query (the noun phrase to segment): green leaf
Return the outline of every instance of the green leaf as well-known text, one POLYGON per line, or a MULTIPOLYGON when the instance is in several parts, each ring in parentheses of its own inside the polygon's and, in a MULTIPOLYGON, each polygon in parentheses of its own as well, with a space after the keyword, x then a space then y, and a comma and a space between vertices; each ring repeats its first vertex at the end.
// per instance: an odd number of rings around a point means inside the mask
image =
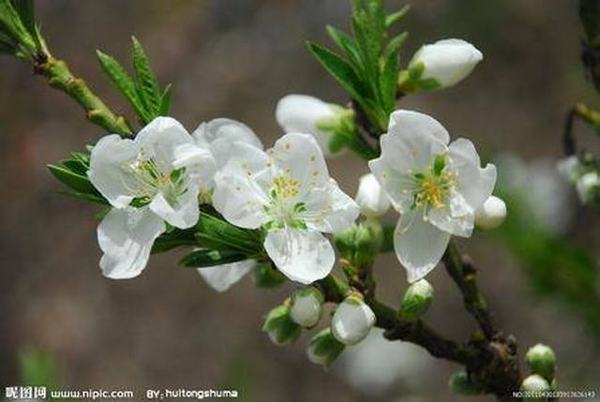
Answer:
POLYGON ((197 227, 196 237, 203 247, 213 249, 232 249, 245 253, 249 256, 259 254, 263 252, 262 237, 259 231, 244 229, 235 226, 227 222, 223 219, 201 211, 199 221, 197 227))
POLYGON ((365 91, 360 79, 349 63, 333 52, 312 42, 307 42, 308 50, 315 56, 319 62, 342 86, 354 99, 361 103, 363 102, 363 95, 365 91))
POLYGON ((97 51, 97 56, 102 69, 111 81, 129 102, 138 116, 143 121, 148 121, 149 115, 146 111, 137 93, 135 84, 133 80, 118 61, 112 57, 98 50, 97 51))
POLYGON ((109 205, 108 201, 101 196, 89 193, 83 193, 75 191, 66 190, 64 191, 59 191, 60 194, 86 201, 102 205, 109 205))
POLYGON ((12 0, 13 4, 17 12, 24 27, 28 32, 31 37, 35 42, 38 49, 42 48, 38 37, 38 31, 36 26, 34 8, 33 0, 12 0))
POLYGON ((345 53, 349 60, 354 66, 357 70, 362 71, 364 68, 364 64, 358 51, 355 43, 352 37, 341 31, 331 26, 327 26, 326 28, 329 35, 341 50, 345 53))
POLYGON ((48 168, 53 175, 61 182, 77 192, 84 193, 94 193, 95 189, 94 188, 87 177, 76 173, 71 171, 67 168, 63 166, 49 165, 48 164, 48 168))
POLYGON ((198 250, 182 258, 179 262, 182 266, 193 268, 211 267, 211 266, 227 264, 241 261, 247 259, 245 255, 236 251, 226 250, 198 250))
POLYGON ((167 116, 169 113, 171 105, 172 89, 172 85, 168 84, 163 93, 161 97, 161 98, 159 109, 159 113, 157 113, 161 116, 167 116))
POLYGON ((152 254, 165 252, 179 247, 192 246, 197 246, 198 244, 195 235, 195 228, 182 230, 180 229, 175 229, 169 233, 165 233, 158 237, 153 244, 152 250, 152 254))
POLYGON ((410 5, 407 4, 398 11, 387 16, 385 22, 386 27, 388 28, 392 26, 401 20, 410 10, 410 5))
POLYGON ((134 37, 132 37, 132 42, 133 64, 137 80, 137 86, 138 94, 146 106, 146 110, 152 113, 155 118, 160 107, 161 96, 157 79, 151 68, 149 59, 139 41, 134 37))

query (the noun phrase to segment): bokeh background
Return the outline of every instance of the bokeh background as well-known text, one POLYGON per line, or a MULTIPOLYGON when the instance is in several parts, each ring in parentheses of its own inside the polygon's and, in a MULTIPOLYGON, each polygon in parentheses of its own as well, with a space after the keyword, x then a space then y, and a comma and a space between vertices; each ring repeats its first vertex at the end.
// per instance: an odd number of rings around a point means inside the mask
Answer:
MULTIPOLYGON (((53 355, 58 365, 58 383, 75 390, 96 387, 137 390, 140 399, 144 388, 237 388, 243 401, 443 401, 463 399, 451 394, 446 381, 457 365, 431 359, 425 351, 399 343, 387 344, 376 337, 351 350, 327 372, 305 359, 306 335, 291 347, 276 348, 260 330, 263 315, 290 292, 290 285, 270 292, 255 288, 249 277, 222 295, 208 288, 196 272, 176 266, 173 253, 154 257, 146 271, 133 281, 113 281, 103 278, 97 265, 100 254, 95 240, 95 207, 59 195, 61 187, 44 166, 94 142, 104 133, 88 123, 75 102, 53 90, 21 61, 0 57, 0 385, 21 384, 20 355, 33 348, 53 355)), ((430 113, 444 123, 453 136, 469 136, 489 159, 505 161, 500 176, 505 189, 520 193, 528 208, 523 220, 495 233, 480 233, 460 245, 474 258, 481 272, 480 279, 500 326, 517 337, 522 353, 537 341, 553 346, 558 356, 560 385, 564 389, 600 390, 600 339, 596 317, 600 288, 597 263, 600 252, 597 214, 578 206, 571 189, 554 176, 554 163, 561 155, 560 138, 565 111, 578 99, 598 104, 598 98, 585 79, 579 59, 580 33, 575 0, 418 0, 402 26, 411 33, 403 54, 405 64, 420 44, 448 37, 466 38, 482 50, 486 59, 465 82, 449 90, 412 96, 401 101, 401 106, 430 113), (564 272, 570 262, 555 264, 553 244, 579 248, 574 257, 588 266, 564 272), (585 294, 581 300, 577 279, 566 294, 546 287, 568 282, 585 270, 585 294), (535 251, 510 241, 536 239, 541 233, 559 243, 538 243, 535 251), (554 278, 562 267, 558 281, 540 285, 540 278, 554 278)), ((114 109, 132 115, 98 67, 93 50, 99 48, 124 60, 128 59, 129 37, 133 34, 144 44, 163 83, 174 83, 173 114, 191 130, 201 121, 227 116, 249 124, 268 145, 281 134, 273 117, 277 99, 288 93, 308 93, 333 102, 346 103, 345 95, 304 49, 306 38, 326 43, 325 24, 348 28, 349 2, 340 0, 107 0, 101 1, 39 0, 38 14, 52 51, 71 65, 114 109)), ((430 275, 437 297, 426 319, 448 337, 465 340, 476 326, 462 308, 460 296, 442 268, 430 275)), ((396 305, 406 285, 404 272, 392 255, 381 256, 376 269, 381 298, 396 305)), ((349 194, 356 192, 357 177, 367 171, 364 163, 349 154, 330 161, 330 170, 349 194)), ((388 0, 390 11, 405 3, 388 0)), ((576 126, 583 136, 591 134, 583 127, 576 126)))

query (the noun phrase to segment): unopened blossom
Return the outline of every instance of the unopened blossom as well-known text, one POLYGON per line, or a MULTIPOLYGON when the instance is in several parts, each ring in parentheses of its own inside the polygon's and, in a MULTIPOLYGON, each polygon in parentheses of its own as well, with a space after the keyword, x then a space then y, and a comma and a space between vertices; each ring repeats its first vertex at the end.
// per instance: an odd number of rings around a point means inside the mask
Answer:
POLYGON ((325 156, 332 156, 338 152, 331 152, 330 143, 332 136, 332 131, 324 129, 322 125, 334 120, 342 107, 327 103, 315 97, 304 95, 293 94, 283 97, 278 103, 276 109, 276 120, 285 132, 291 132, 308 133, 315 137, 325 156))
POLYGON ((575 183, 582 174, 584 169, 580 161, 578 156, 572 155, 562 159, 557 162, 557 169, 561 176, 566 180, 571 183, 575 183))
POLYGON ((468 42, 458 39, 446 39, 422 46, 414 55, 409 65, 409 69, 419 68, 423 69, 420 79, 432 79, 436 81, 440 87, 449 87, 454 85, 468 76, 474 68, 483 58, 483 54, 474 46, 468 42))
POLYGON ((265 250, 278 269, 292 280, 305 284, 324 278, 333 268, 335 257, 333 247, 323 233, 333 233, 349 227, 358 216, 358 205, 343 192, 329 175, 322 152, 314 138, 307 134, 291 133, 281 137, 267 153, 245 143, 236 143, 231 147, 229 160, 215 177, 216 186, 213 196, 213 205, 227 221, 237 226, 250 229, 264 228, 267 232, 264 243, 265 250))
POLYGON ((359 186, 355 199, 360 208, 361 212, 368 217, 377 217, 386 213, 389 209, 391 205, 389 200, 386 194, 373 174, 367 174, 360 177, 359 186))
POLYGON ((142 129, 134 139, 125 139, 113 134, 101 138, 91 151, 89 177, 91 182, 113 207, 104 218, 98 228, 98 242, 104 254, 100 262, 100 266, 104 275, 115 280, 136 277, 146 266, 154 240, 166 230, 166 223, 181 229, 192 227, 198 220, 199 214, 198 199, 199 189, 213 178, 216 168, 216 163, 209 149, 197 146, 192 137, 178 121, 167 117, 159 117, 142 129))
POLYGON ((597 171, 591 171, 584 174, 577 180, 576 184, 576 188, 578 196, 582 203, 586 204, 590 202, 600 195, 600 177, 597 171))
POLYGON ((487 230, 493 229, 498 227, 505 221, 507 213, 506 203, 498 197, 494 196, 490 196, 476 211, 475 216, 475 222, 477 227, 487 230))
POLYGON ((390 198, 392 205, 401 215, 394 233, 394 246, 397 257, 408 272, 408 280, 412 283, 422 278, 438 264, 448 244, 451 235, 470 237, 474 228, 475 212, 491 195, 496 181, 496 167, 490 164, 482 169, 480 159, 473 145, 468 139, 460 138, 449 144, 449 134, 441 124, 431 117, 414 111, 400 110, 391 115, 388 133, 381 137, 382 155, 369 163, 370 168, 390 198))
POLYGON ((323 310, 322 305, 324 301, 324 296, 319 290, 313 287, 309 287, 296 290, 291 299, 290 315, 293 321, 305 328, 312 328, 317 324, 321 317, 323 310))
POLYGON ((358 296, 349 296, 338 306, 332 318, 331 325, 331 329, 332 333, 337 340, 346 345, 355 345, 364 339, 374 325, 376 320, 376 316, 369 306, 358 296))

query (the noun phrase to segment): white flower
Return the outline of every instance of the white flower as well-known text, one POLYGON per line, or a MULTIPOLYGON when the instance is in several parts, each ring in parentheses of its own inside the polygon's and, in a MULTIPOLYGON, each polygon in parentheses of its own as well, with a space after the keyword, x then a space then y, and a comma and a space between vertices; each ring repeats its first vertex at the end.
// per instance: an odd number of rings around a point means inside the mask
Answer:
POLYGON ((409 64, 409 68, 414 68, 421 65, 425 68, 420 79, 435 79, 441 87, 449 87, 454 85, 468 76, 474 68, 483 58, 482 53, 471 44, 463 40, 457 39, 444 39, 431 44, 424 45, 418 50, 409 64))
POLYGON ((593 200, 596 195, 600 193, 600 179, 599 175, 597 171, 592 171, 582 175, 576 182, 576 190, 581 202, 585 204, 593 200))
POLYGON ((397 257, 408 272, 408 280, 412 283, 422 278, 434 268, 440 260, 452 235, 470 237, 474 226, 475 212, 490 196, 496 181, 496 167, 490 164, 481 169, 479 156, 470 140, 460 138, 449 144, 449 134, 441 124, 431 117, 417 112, 402 110, 392 113, 388 133, 381 137, 382 157, 369 162, 370 168, 388 195, 394 207, 401 215, 395 231, 394 246, 397 257))
POLYGON ((489 230, 499 227, 504 221, 507 214, 507 210, 505 202, 501 199, 495 196, 491 196, 476 210, 475 217, 475 222, 478 227, 482 229, 489 230))
POLYGON ((329 147, 332 133, 319 128, 319 123, 326 122, 336 117, 338 106, 327 103, 315 97, 304 95, 291 94, 284 97, 278 102, 276 109, 276 120, 285 132, 291 132, 308 133, 315 137, 325 156, 334 156, 329 147))
POLYGON ((108 135, 99 140, 92 150, 88 175, 91 182, 113 207, 98 227, 98 242, 104 254, 99 264, 105 276, 116 279, 132 278, 138 275, 145 267, 154 240, 167 229, 164 221, 175 227, 183 229, 191 227, 197 223, 199 214, 198 199, 199 189, 214 176, 216 164, 210 150, 195 145, 193 139, 178 121, 167 117, 159 117, 142 129, 134 140, 124 139, 117 135, 108 135))
POLYGON ((360 208, 361 212, 366 216, 371 217, 376 217, 385 214, 389 209, 391 205, 389 200, 376 178, 373 174, 367 174, 360 177, 359 187, 355 199, 360 208))
POLYGON ((223 292, 227 290, 253 269, 257 266, 257 262, 253 260, 245 260, 243 261, 196 269, 198 272, 210 287, 219 292, 223 292))
POLYGON ((369 306, 356 296, 349 296, 338 306, 331 320, 331 329, 332 333, 336 339, 346 345, 355 345, 364 339, 374 325, 376 320, 376 316, 369 306))
POLYGON ((252 229, 263 227, 267 230, 264 246, 267 253, 279 270, 294 281, 307 284, 324 277, 332 270, 335 257, 331 243, 322 233, 332 233, 345 229, 353 223, 358 214, 358 207, 354 201, 340 190, 336 182, 330 178, 321 150, 311 135, 292 133, 281 137, 267 153, 247 144, 237 143, 231 148, 229 161, 215 177, 216 187, 213 196, 213 204, 226 220, 237 226, 252 229))

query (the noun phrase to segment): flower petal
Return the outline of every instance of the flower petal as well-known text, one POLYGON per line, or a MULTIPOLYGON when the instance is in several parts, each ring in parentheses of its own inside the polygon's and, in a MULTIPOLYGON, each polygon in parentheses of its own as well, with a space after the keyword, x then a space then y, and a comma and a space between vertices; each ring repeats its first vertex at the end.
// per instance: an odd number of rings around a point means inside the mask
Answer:
POLYGON ((164 222, 147 208, 129 208, 125 209, 113 209, 104 217, 97 230, 98 242, 100 247, 104 254, 100 262, 100 266, 104 275, 112 279, 128 279, 138 276, 145 267, 149 258, 152 246, 156 238, 166 230, 164 222))
POLYGON ((329 104, 315 97, 304 95, 291 94, 284 97, 278 102, 276 109, 276 119, 285 132, 295 132, 311 134, 316 140, 323 152, 327 157, 332 155, 329 147, 329 143, 331 138, 331 134, 318 128, 318 122, 335 117, 335 109, 329 104))
POLYGON ((305 284, 309 284, 326 276, 331 272, 335 261, 335 254, 332 246, 328 239, 324 237, 321 233, 310 231, 288 228, 272 231, 267 234, 264 245, 266 251, 279 270, 292 280, 305 284))
POLYGON ((305 204, 306 210, 302 216, 309 229, 327 233, 335 233, 344 230, 353 224, 358 217, 359 213, 359 208, 357 203, 350 197, 340 189, 337 183, 334 179, 330 179, 329 185, 325 187, 315 189, 307 195, 305 204))
POLYGON ((228 221, 237 226, 254 229, 259 227, 268 220, 264 208, 268 201, 266 193, 271 184, 270 171, 269 165, 270 161, 266 153, 250 145, 242 143, 235 143, 231 148, 228 162, 215 177, 215 189, 212 199, 214 208, 228 221))
POLYGON ((493 164, 489 164, 484 168, 480 168, 481 164, 479 156, 472 142, 463 138, 459 138, 450 144, 449 149, 449 159, 448 163, 451 170, 457 171, 457 190, 464 198, 474 211, 478 209, 492 194, 496 181, 497 175, 496 168, 493 164))
POLYGON ((123 162, 135 159, 138 153, 138 147, 132 140, 126 139, 122 139, 119 135, 113 134, 101 138, 92 150, 90 160, 90 167, 88 172, 88 176, 91 182, 98 191, 116 208, 122 208, 127 206, 134 198, 134 192, 137 185, 136 179, 122 169, 123 162))
POLYGON ((359 187, 355 199, 360 208, 362 213, 367 216, 374 217, 380 216, 386 213, 390 207, 390 201, 382 187, 380 185, 376 177, 372 174, 367 174, 360 177, 359 187))
POLYGON ((400 218, 397 225, 394 237, 394 248, 397 256, 400 262, 407 271, 409 283, 415 282, 426 276, 440 261, 447 247, 450 238, 450 234, 435 227, 428 222, 424 221, 421 215, 416 213, 405 213, 400 218))
POLYGON ((176 149, 183 144, 193 143, 193 139, 182 125, 175 119, 168 117, 157 117, 142 129, 137 135, 134 140, 142 149, 144 153, 143 157, 148 159, 151 158, 159 165, 159 169, 164 172, 168 172, 175 168, 173 164, 177 159, 176 149))
POLYGON ((182 229, 190 228, 198 222, 199 214, 198 194, 200 190, 194 185, 189 185, 184 193, 171 202, 166 199, 162 193, 158 193, 149 205, 150 209, 159 216, 173 226, 182 229))
POLYGON ((467 237, 471 236, 474 226, 474 211, 459 192, 454 191, 450 196, 448 200, 449 205, 441 208, 430 208, 427 212, 427 219, 435 226, 439 229, 458 236, 467 237))
POLYGON ((210 267, 196 269, 210 287, 219 292, 223 292, 227 290, 236 283, 256 266, 256 261, 252 260, 247 260, 238 262, 210 267))
POLYGON ((275 144, 271 151, 271 156, 274 166, 275 175, 281 174, 298 181, 301 187, 300 194, 305 194, 315 187, 327 185, 329 180, 329 174, 322 151, 314 138, 307 134, 293 133, 289 133, 280 138, 275 144))
POLYGON ((214 185, 214 178, 217 168, 217 163, 211 151, 208 149, 194 143, 185 143, 177 147, 174 152, 175 158, 173 165, 174 169, 186 168, 185 174, 190 176, 196 186, 200 188, 212 188, 214 185))
POLYGON ((224 165, 229 158, 231 147, 235 142, 242 142, 262 150, 263 146, 261 142, 254 132, 249 127, 242 123, 234 120, 223 118, 218 118, 202 124, 194 131, 192 135, 196 140, 196 142, 204 143, 208 144, 220 168, 224 165))

